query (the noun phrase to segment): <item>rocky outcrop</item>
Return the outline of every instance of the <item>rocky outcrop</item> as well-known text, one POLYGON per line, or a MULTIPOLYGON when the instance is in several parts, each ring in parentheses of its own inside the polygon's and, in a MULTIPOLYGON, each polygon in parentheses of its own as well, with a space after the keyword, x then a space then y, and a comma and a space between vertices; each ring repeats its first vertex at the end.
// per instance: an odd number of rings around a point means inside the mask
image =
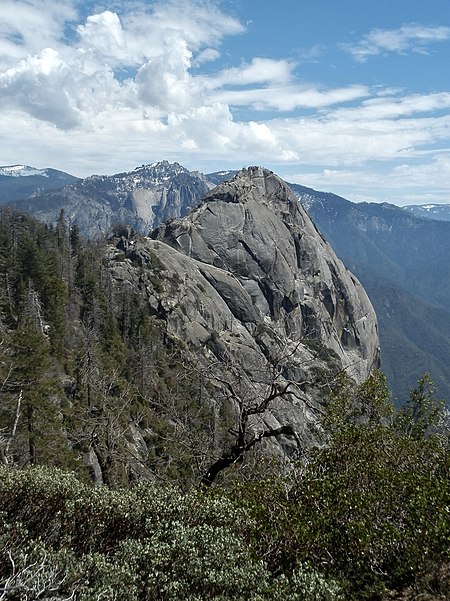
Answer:
MULTIPOLYGON (((387 378, 390 391, 395 402, 401 405, 409 398, 410 391, 426 371, 430 374, 441 398, 450 399, 450 278, 448 266, 450 259, 450 222, 421 219, 406 209, 386 203, 355 203, 331 193, 320 192, 294 184, 289 184, 321 232, 331 244, 336 253, 360 280, 368 293, 378 315, 382 357, 381 368, 387 378)), ((427 205, 431 213, 434 205, 427 205)))
POLYGON ((109 248, 109 265, 117 285, 138 289, 146 297, 150 313, 164 321, 167 336, 180 341, 206 365, 220 363, 227 373, 239 373, 253 399, 249 403, 257 404, 273 383, 287 394, 276 395, 266 410, 253 417, 252 431, 283 430, 288 423, 299 438, 280 437, 285 451, 297 447, 298 439, 307 440, 311 437, 309 425, 315 423, 321 399, 323 384, 344 369, 357 381, 364 380, 379 361, 377 325, 373 309, 361 285, 336 257, 330 246, 320 235, 293 193, 281 179, 266 169, 253 167, 242 171, 232 180, 218 186, 205 196, 201 204, 182 219, 169 221, 155 230, 150 239, 136 237, 109 248))
POLYGON ((234 316, 244 323, 255 324, 258 320, 269 321, 284 337, 296 340, 307 337, 317 340, 335 352, 345 366, 350 368, 358 378, 366 377, 373 365, 378 343, 375 316, 366 294, 356 279, 340 262, 329 245, 320 235, 310 219, 286 184, 270 171, 260 168, 250 168, 239 173, 233 180, 218 187, 204 198, 202 204, 183 220, 172 221, 159 227, 152 237, 165 243, 200 263, 204 276, 224 300, 234 316))

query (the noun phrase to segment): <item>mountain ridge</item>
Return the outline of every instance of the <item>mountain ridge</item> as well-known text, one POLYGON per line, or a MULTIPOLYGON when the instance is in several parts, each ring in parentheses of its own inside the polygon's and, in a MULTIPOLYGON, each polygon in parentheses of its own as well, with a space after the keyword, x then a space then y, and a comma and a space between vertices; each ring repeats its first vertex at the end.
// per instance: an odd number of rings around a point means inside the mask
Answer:
MULTIPOLYGON (((429 336, 436 331, 437 307, 446 314, 449 310, 450 281, 444 265, 450 258, 448 223, 421 219, 404 209, 391 204, 355 203, 329 192, 320 192, 308 187, 290 183, 290 187, 313 218, 316 225, 346 265, 370 291, 374 304, 383 312, 384 303, 381 291, 388 279, 390 291, 394 289, 398 316, 400 311, 409 312, 408 305, 412 297, 424 323, 429 320, 429 336)), ((26 209, 42 220, 56 222, 60 209, 64 208, 69 222, 79 226, 81 232, 96 237, 112 230, 115 224, 122 223, 147 235, 162 221, 182 216, 216 185, 233 176, 238 172, 226 170, 204 175, 197 172, 190 172, 180 165, 162 161, 113 176, 93 176, 66 188, 64 193, 41 194, 23 203, 16 202, 16 207, 26 209), (52 211, 45 207, 45 198, 51 198, 52 211), (147 190, 141 183, 146 180, 147 190), (123 186, 126 177, 130 182, 123 186)), ((382 364, 391 375, 390 382, 395 396, 406 399, 409 389, 425 371, 438 374, 436 383, 444 396, 450 399, 450 387, 441 366, 447 361, 447 351, 435 349, 436 364, 425 347, 430 342, 426 335, 423 341, 417 341, 412 328, 407 332, 388 327, 389 320, 380 313, 383 354, 382 364), (420 357, 409 385, 395 371, 396 356, 401 345, 399 339, 405 341, 405 352, 411 359, 420 357), (398 341, 393 341, 394 331, 398 341)), ((448 337, 444 326, 444 341, 448 337)))
POLYGON ((42 221, 55 223, 61 210, 64 210, 67 219, 78 227, 82 234, 93 237, 110 233, 116 224, 126 224, 146 235, 153 228, 154 224, 169 218, 184 215, 212 186, 200 172, 191 172, 177 163, 170 164, 167 160, 137 167, 130 172, 121 172, 111 176, 95 175, 79 180, 60 190, 35 194, 30 198, 15 202, 15 208, 27 211, 42 221))
POLYGON ((14 165, 0 166, 0 204, 4 204, 22 200, 40 192, 62 188, 80 179, 65 172, 50 168, 39 169, 25 165, 14 165))
POLYGON ((442 221, 450 221, 450 204, 441 204, 425 203, 427 204, 413 205, 407 205, 402 208, 409 212, 418 217, 442 221))
POLYGON ((167 338, 183 342, 212 382, 218 365, 225 366, 225 372, 217 380, 230 398, 237 421, 232 431, 241 433, 231 443, 231 454, 221 457, 224 463, 243 454, 248 441, 274 437, 287 456, 298 456, 298 440, 306 445, 315 438, 314 429, 323 398, 323 391, 343 370, 358 383, 364 380, 379 363, 377 320, 368 297, 358 281, 344 266, 321 236, 287 185, 269 170, 254 167, 241 171, 230 181, 216 187, 186 216, 163 223, 154 230, 150 238, 132 234, 112 240, 107 250, 108 268, 118 289, 139 290, 154 317, 162 321, 167 338))
POLYGON ((450 275, 447 268, 450 257, 450 226, 448 222, 419 218, 394 205, 370 203, 353 203, 334 194, 317 192, 311 189, 291 184, 321 232, 331 243, 337 254, 360 280, 366 289, 377 311, 380 329, 380 342, 382 350, 382 369, 386 371, 394 395, 399 401, 406 398, 414 383, 427 371, 432 374, 439 392, 446 400, 450 399, 450 385, 447 367, 450 363, 450 275))

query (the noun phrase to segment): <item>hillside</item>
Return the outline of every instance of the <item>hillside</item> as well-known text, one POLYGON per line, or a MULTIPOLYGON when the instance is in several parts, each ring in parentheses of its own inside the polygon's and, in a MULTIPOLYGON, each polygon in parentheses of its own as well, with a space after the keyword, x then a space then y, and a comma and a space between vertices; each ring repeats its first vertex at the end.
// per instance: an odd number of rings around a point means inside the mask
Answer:
MULTIPOLYGON (((446 366, 449 359, 448 302, 450 285, 447 264, 449 257, 449 223, 416 218, 406 210, 394 206, 363 203, 356 204, 332 194, 320 192, 295 184, 290 184, 324 235, 347 266, 364 283, 379 314, 383 369, 388 373, 392 390, 399 400, 407 398, 409 390, 423 373, 428 371, 433 375, 443 397, 450 398, 450 391, 446 366), (386 312, 387 300, 395 306, 395 311, 386 312), (421 325, 420 329, 414 325, 414 312, 421 325), (396 369, 400 353, 403 369, 396 369)), ((184 215, 214 186, 236 175, 233 171, 221 171, 205 175, 189 171, 179 165, 163 162, 144 165, 130 172, 107 176, 93 176, 55 192, 37 194, 31 199, 14 203, 47 222, 56 223, 60 210, 64 209, 67 220, 84 234, 93 237, 111 233, 115 225, 122 224, 146 235, 163 220, 184 215)))
POLYGON ((62 212, 52 228, 8 209, 0 210, 0 375, 2 395, 0 410, 0 594, 19 599, 54 598, 87 601, 102 597, 124 601, 175 601, 180 598, 320 601, 414 599, 419 593, 440 601, 448 594, 449 530, 448 431, 435 430, 443 415, 427 378, 421 378, 408 404, 395 412, 383 374, 373 369, 378 363, 377 325, 373 309, 361 285, 335 256, 289 188, 270 171, 254 167, 214 189, 184 218, 167 221, 145 238, 123 225, 109 239, 83 240, 76 226, 69 227, 62 212))
POLYGON ((386 371, 394 394, 400 399, 404 399, 414 382, 425 372, 431 373, 443 398, 450 399, 450 387, 448 369, 450 357, 450 274, 448 268, 450 257, 450 224, 446 222, 421 219, 396 206, 387 204, 354 203, 333 194, 320 192, 294 184, 290 184, 322 233, 348 268, 354 272, 364 285, 376 309, 379 321, 382 369, 386 371))
POLYGON ((403 207, 404 210, 418 217, 442 221, 450 221, 450 204, 422 204, 420 205, 407 205, 403 207))
POLYGON ((98 483, 114 484, 143 477, 163 477, 168 469, 177 479, 213 481, 228 465, 245 459, 254 446, 280 458, 296 457, 314 440, 317 417, 326 394, 342 370, 359 383, 378 365, 378 335, 375 315, 363 289, 320 236, 288 187, 270 171, 252 167, 214 190, 187 217, 161 225, 149 239, 119 228, 114 239, 85 243, 74 226, 69 233, 63 213, 53 229, 6 210, 2 213, 2 257, 3 382, 7 395, 0 427, 11 433, 18 411, 21 416, 6 452, 17 465, 56 460, 58 465, 76 465, 98 483), (29 408, 23 414, 18 403, 29 408))
POLYGON ((171 164, 166 161, 140 166, 130 172, 119 173, 111 176, 95 175, 76 182, 57 191, 38 192, 31 197, 14 203, 14 207, 28 212, 40 220, 47 223, 55 222, 62 208, 69 222, 76 225, 82 234, 91 238, 110 234, 114 226, 121 224, 127 225, 146 235, 158 224, 166 219, 185 215, 213 185, 207 181, 201 173, 189 171, 177 163, 171 164))

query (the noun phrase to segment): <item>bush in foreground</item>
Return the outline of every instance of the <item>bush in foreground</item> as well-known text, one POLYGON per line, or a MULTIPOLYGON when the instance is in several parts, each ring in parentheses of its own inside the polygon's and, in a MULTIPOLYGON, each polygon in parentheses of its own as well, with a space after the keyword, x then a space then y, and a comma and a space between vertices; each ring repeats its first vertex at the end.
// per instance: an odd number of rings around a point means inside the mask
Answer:
POLYGON ((80 483, 71 475, 57 470, 41 468, 17 471, 0 468, 0 500, 1 506, 0 567, 3 585, 0 589, 0 599, 74 599, 85 601, 104 598, 113 601, 204 599, 276 599, 287 595, 290 599, 331 601, 339 598, 339 588, 311 569, 297 565, 290 575, 272 576, 262 556, 258 556, 252 543, 257 525, 246 510, 240 508, 222 495, 195 490, 185 494, 172 487, 159 488, 148 483, 129 490, 113 491, 106 488, 92 489, 80 483))

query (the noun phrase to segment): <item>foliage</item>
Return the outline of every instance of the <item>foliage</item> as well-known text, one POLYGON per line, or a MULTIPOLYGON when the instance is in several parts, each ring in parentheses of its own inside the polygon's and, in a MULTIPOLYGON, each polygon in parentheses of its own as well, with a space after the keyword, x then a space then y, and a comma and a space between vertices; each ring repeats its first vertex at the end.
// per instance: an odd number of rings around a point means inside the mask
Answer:
MULTIPOLYGON (((268 404, 286 389, 277 387, 277 373, 264 373, 250 400, 233 374, 206 370, 188 363, 184 349, 170 341, 139 295, 119 285, 102 261, 102 242, 85 243, 74 228, 69 232, 62 213, 55 229, 4 210, 0 215, 0 463, 0 599, 184 599, 378 599, 388 589, 434 585, 432 575, 441 573, 449 562, 450 532, 449 436, 442 403, 436 401, 430 376, 426 373, 401 409, 394 410, 384 376, 378 371, 357 387, 344 373, 324 403, 324 414, 317 432, 318 446, 305 452, 288 477, 272 466, 247 479, 239 469, 223 479, 207 478, 208 487, 198 487, 199 477, 221 462, 227 467, 239 465, 244 453, 255 449, 261 438, 246 431, 249 415, 263 414, 268 404), (225 440, 236 443, 224 454, 225 440), (71 469, 78 477, 54 468, 71 469)), ((125 269, 128 261, 121 252, 116 258, 125 269)), ((156 270, 159 260, 155 253, 150 260, 156 270)), ((293 435, 286 425, 278 433, 293 435)), ((267 428, 262 437, 279 431, 267 428)))
MULTIPOLYGON (((114 280, 104 260, 104 242, 87 242, 81 239, 76 228, 68 229, 62 211, 54 229, 23 215, 2 209, 0 216, 0 460, 8 465, 23 466, 29 463, 75 468, 83 480, 89 478, 112 487, 121 486, 144 476, 192 482, 200 471, 213 435, 217 439, 218 433, 203 432, 199 424, 211 422, 213 409, 201 400, 198 381, 177 347, 165 339, 163 329, 151 315, 141 295, 114 280)), ((155 253, 151 263, 162 265, 155 253)))
POLYGON ((431 432, 435 431, 438 426, 443 412, 444 406, 443 401, 436 401, 434 397, 436 390, 433 384, 430 374, 426 373, 419 380, 417 387, 411 390, 409 398, 400 408, 397 413, 396 420, 396 428, 406 436, 418 440, 422 439, 431 432))
POLYGON ((440 404, 430 397, 428 387, 422 382, 410 393, 412 406, 427 406, 428 421, 420 421, 420 429, 411 437, 411 428, 404 425, 410 419, 414 420, 418 413, 405 407, 398 416, 390 418, 394 410, 388 401, 384 376, 376 374, 357 388, 345 380, 339 392, 331 397, 323 422, 326 426, 327 444, 312 451, 307 462, 302 464, 292 477, 291 482, 262 482, 237 488, 233 496, 250 511, 258 523, 255 543, 262 554, 266 549, 266 556, 272 571, 289 573, 300 560, 319 566, 326 575, 341 582, 348 599, 377 599, 385 590, 407 586, 449 560, 450 538, 450 461, 446 436, 432 431, 440 404))
POLYGON ((323 422, 327 425, 327 445, 314 448, 289 476, 236 484, 230 489, 216 487, 181 489, 173 486, 142 483, 127 489, 90 488, 68 473, 42 468, 19 471, 0 467, 0 498, 2 529, 0 568, 5 582, 33 588, 34 572, 40 586, 57 589, 59 597, 87 600, 104 597, 111 599, 324 599, 379 599, 389 590, 414 586, 419 595, 421 582, 429 590, 443 588, 434 576, 450 561, 450 497, 448 440, 442 431, 433 430, 438 406, 422 381, 411 393, 411 407, 427 405, 428 426, 421 422, 420 436, 405 427, 405 414, 415 419, 417 412, 406 409, 395 415, 388 403, 383 375, 375 374, 368 382, 356 387, 343 380, 339 394, 331 395, 323 422), (348 422, 341 424, 337 406, 348 416, 348 422))
POLYGON ((339 598, 337 586, 306 567, 298 565, 290 577, 273 578, 264 560, 256 555, 251 540, 256 524, 244 509, 237 507, 224 496, 194 489, 184 495, 173 487, 157 487, 149 483, 116 493, 106 488, 92 489, 82 484, 69 474, 44 468, 18 471, 0 467, 0 500, 3 511, 0 515, 2 523, 0 570, 6 587, 16 586, 25 600, 39 586, 48 596, 51 590, 62 598, 73 598, 88 601, 99 598, 127 600, 230 599, 277 599, 284 594, 293 599, 330 600, 339 598))

